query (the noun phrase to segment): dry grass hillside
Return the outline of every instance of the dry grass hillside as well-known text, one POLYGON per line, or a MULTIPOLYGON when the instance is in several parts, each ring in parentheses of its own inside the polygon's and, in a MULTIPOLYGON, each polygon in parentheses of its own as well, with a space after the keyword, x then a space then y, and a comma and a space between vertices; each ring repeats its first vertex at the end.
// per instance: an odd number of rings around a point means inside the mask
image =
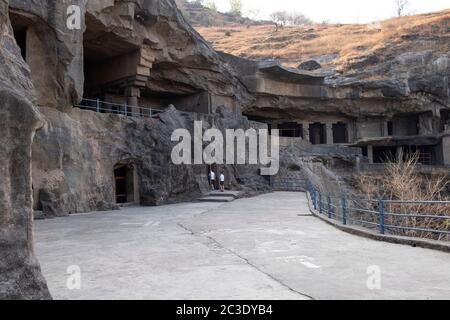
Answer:
POLYGON ((286 27, 276 31, 275 25, 219 27, 197 27, 198 31, 219 50, 239 56, 254 59, 263 59, 270 58, 279 59, 283 64, 296 67, 300 62, 310 59, 316 59, 326 68, 335 68, 339 71, 343 71, 358 67, 361 61, 370 61, 370 56, 377 56, 377 62, 384 62, 404 52, 413 51, 417 52, 432 49, 436 55, 450 52, 450 9, 435 13, 397 18, 367 25, 362 24, 346 25, 321 25, 301 27, 286 27))

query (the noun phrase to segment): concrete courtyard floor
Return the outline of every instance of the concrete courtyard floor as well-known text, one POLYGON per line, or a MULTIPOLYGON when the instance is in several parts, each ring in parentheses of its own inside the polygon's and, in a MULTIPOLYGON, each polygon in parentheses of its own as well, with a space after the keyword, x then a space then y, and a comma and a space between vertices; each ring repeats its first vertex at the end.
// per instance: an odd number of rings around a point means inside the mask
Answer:
POLYGON ((54 299, 316 299, 450 299, 450 254, 436 251, 374 241, 344 233, 309 215, 306 197, 304 193, 273 193, 225 204, 205 203, 188 203, 154 207, 135 207, 109 212, 101 212, 40 221, 35 223, 36 251, 54 299), (80 270, 81 289, 71 290, 67 286, 69 266, 78 266, 80 270), (380 282, 372 281, 380 270, 380 282))

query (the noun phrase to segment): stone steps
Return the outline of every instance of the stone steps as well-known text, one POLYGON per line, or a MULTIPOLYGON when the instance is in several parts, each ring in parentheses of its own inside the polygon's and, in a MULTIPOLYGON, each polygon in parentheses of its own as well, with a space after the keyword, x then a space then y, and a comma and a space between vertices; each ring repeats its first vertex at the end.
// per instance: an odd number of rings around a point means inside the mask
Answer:
POLYGON ((221 197, 232 197, 236 199, 239 197, 240 193, 239 191, 233 191, 225 190, 224 192, 216 191, 214 191, 210 192, 208 196, 221 197))
POLYGON ((209 202, 222 203, 226 203, 234 201, 235 199, 234 197, 230 197, 220 196, 215 197, 211 196, 209 196, 202 198, 198 199, 198 201, 203 202, 209 202))
POLYGON ((198 201, 203 202, 219 202, 224 203, 231 202, 235 200, 239 197, 240 193, 239 191, 227 191, 223 192, 217 191, 212 191, 205 197, 198 199, 198 201))

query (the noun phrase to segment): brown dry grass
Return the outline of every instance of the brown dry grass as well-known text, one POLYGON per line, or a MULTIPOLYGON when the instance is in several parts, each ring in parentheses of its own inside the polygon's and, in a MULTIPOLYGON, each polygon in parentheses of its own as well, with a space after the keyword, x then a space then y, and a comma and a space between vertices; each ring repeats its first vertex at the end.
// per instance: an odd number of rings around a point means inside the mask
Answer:
MULTIPOLYGON (((404 161, 390 162, 387 165, 385 174, 381 177, 377 177, 364 175, 358 177, 358 188, 366 199, 379 199, 407 201, 448 201, 450 200, 445 191, 449 183, 448 177, 442 176, 427 176, 419 173, 418 165, 419 155, 417 154, 406 158, 404 161)), ((387 213, 394 213, 399 215, 386 215, 385 221, 387 225, 404 227, 418 229, 407 231, 393 228, 389 231, 395 234, 426 238, 431 239, 450 241, 450 236, 448 235, 422 231, 420 229, 428 229, 446 231, 450 231, 450 204, 407 203, 387 202, 385 208, 387 213), (449 218, 432 218, 427 216, 441 216, 449 218), (421 217, 413 217, 410 215, 421 215, 421 217)), ((373 203, 371 210, 376 210, 377 204, 373 203)), ((371 219, 376 222, 372 215, 363 217, 371 219)))
POLYGON ((366 25, 318 25, 311 27, 285 27, 277 32, 274 25, 222 27, 197 27, 198 31, 219 50, 239 56, 254 59, 264 59, 271 58, 278 59, 286 65, 297 66, 300 62, 317 56, 328 55, 335 55, 334 59, 323 65, 327 67, 335 67, 339 70, 350 69, 352 64, 372 53, 376 53, 383 58, 388 59, 394 55, 408 51, 420 51, 432 48, 437 54, 450 52, 450 9, 441 12, 393 19, 366 25))

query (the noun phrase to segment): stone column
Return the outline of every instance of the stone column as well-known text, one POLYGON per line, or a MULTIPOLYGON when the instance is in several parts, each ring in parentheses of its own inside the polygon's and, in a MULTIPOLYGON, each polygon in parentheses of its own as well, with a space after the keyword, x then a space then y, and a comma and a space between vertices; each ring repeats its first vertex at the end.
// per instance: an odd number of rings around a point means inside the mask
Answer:
POLYGON ((334 144, 333 137, 333 124, 331 123, 326 123, 326 144, 330 145, 334 144))
POLYGON ((355 125, 353 121, 351 121, 347 123, 347 127, 348 143, 353 143, 355 140, 355 125))
POLYGON ((125 90, 125 91, 127 98, 127 114, 131 116, 136 116, 134 117, 140 116, 140 110, 138 107, 138 99, 140 96, 140 89, 136 87, 130 87, 125 90))
POLYGON ((309 142, 310 141, 310 137, 309 122, 304 122, 302 123, 303 129, 303 138, 304 140, 309 142))
POLYGON ((388 124, 388 120, 383 120, 382 123, 382 136, 385 137, 389 136, 388 124))
POLYGON ((368 145, 367 148, 367 154, 369 161, 370 164, 373 164, 374 163, 373 152, 373 147, 372 145, 368 145))
POLYGON ((355 167, 357 174, 360 174, 361 170, 361 160, 360 156, 357 156, 356 158, 355 167))
POLYGON ((396 159, 397 161, 402 160, 404 152, 403 151, 403 147, 401 146, 397 146, 396 155, 396 159))
POLYGON ((450 165, 450 135, 444 135, 442 139, 443 160, 443 165, 450 165))

